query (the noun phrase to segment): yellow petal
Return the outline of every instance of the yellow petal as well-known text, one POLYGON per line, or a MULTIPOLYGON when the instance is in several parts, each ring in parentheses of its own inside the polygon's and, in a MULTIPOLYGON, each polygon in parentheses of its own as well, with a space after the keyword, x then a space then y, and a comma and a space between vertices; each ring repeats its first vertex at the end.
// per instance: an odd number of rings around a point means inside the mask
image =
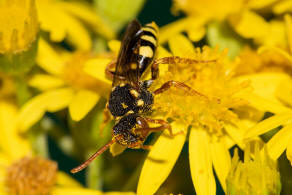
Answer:
POLYGON ((54 49, 43 39, 41 38, 39 39, 38 52, 37 59, 36 59, 39 66, 49 73, 55 75, 60 75, 62 71, 63 67, 63 63, 61 59, 54 49))
POLYGON ((3 195, 8 195, 7 190, 7 188, 4 182, 0 182, 0 194, 3 195))
POLYGON ((263 8, 272 4, 278 0, 250 0, 246 3, 248 3, 248 7, 255 9, 258 9, 263 8))
POLYGON ((5 102, 1 102, 0 105, 0 135, 1 133, 0 140, 0 144, 1 150, 5 151, 8 156, 12 157, 12 159, 17 159, 22 157, 26 155, 30 152, 30 146, 28 142, 20 137, 16 124, 17 116, 17 110, 16 106, 13 105, 5 102))
POLYGON ((180 33, 185 30, 189 22, 190 21, 186 18, 182 19, 181 19, 174 22, 166 25, 160 28, 159 37, 159 43, 162 44, 167 41, 172 37, 180 33))
POLYGON ((258 53, 261 54, 267 52, 275 52, 279 54, 283 57, 287 59, 288 61, 292 63, 292 56, 286 51, 282 49, 276 47, 270 46, 263 46, 258 49, 258 53))
POLYGON ((257 121, 254 121, 246 119, 241 119, 235 122, 237 123, 235 125, 226 123, 224 124, 224 128, 233 141, 242 149, 243 149, 245 145, 243 140, 244 138, 244 132, 248 129, 252 127, 256 124, 257 121))
POLYGON ((69 113, 73 120, 78 121, 79 121, 85 117, 96 104, 100 97, 99 95, 91 91, 87 90, 79 90, 75 96, 73 98, 69 106, 69 113))
POLYGON ((283 102, 284 103, 290 106, 291 108, 292 104, 292 85, 291 87, 292 80, 290 79, 287 80, 282 82, 281 82, 276 90, 275 94, 277 98, 283 102))
POLYGON ((182 32, 187 30, 188 32, 189 33, 193 33, 188 35, 193 38, 195 38, 199 40, 200 36, 202 36, 202 30, 199 30, 199 32, 195 32, 194 30, 202 29, 207 20, 205 17, 189 17, 187 18, 181 19, 174 22, 166 25, 161 28, 160 29, 159 37, 159 41, 161 44, 165 42, 174 36, 182 32), (195 36, 194 32, 195 33, 197 33, 195 36))
POLYGON ((59 186, 66 187, 82 187, 82 185, 75 180, 64 172, 59 171, 57 174, 57 183, 59 186))
POLYGON ((248 75, 239 77, 239 81, 241 82, 246 81, 250 81, 250 85, 253 89, 253 92, 258 95, 265 98, 266 99, 272 101, 276 103, 280 103, 281 102, 277 99, 275 94, 276 90, 280 84, 284 81, 285 81, 289 80, 289 76, 287 74, 281 73, 266 72, 262 73, 252 74, 248 75))
POLYGON ((195 41, 193 42, 199 41, 205 36, 206 32, 206 28, 202 26, 198 27, 190 27, 186 30, 189 38, 191 39, 189 40, 195 41))
POLYGON ((246 90, 242 90, 242 91, 236 94, 235 96, 241 98, 246 101, 252 106, 261 111, 267 112, 268 111, 274 113, 278 113, 289 112, 290 110, 289 108, 281 104, 276 103, 272 101, 268 100, 263 97, 257 95, 246 90))
POLYGON ((0 155, 0 179, 2 174, 1 170, 2 172, 4 168, 5 172, 6 174, 6 167, 8 167, 13 161, 13 159, 5 153, 3 152, 1 152, 0 155))
POLYGON ((80 50, 90 50, 92 46, 92 41, 89 33, 85 28, 78 20, 74 19, 71 17, 63 17, 63 22, 67 24, 67 40, 77 47, 80 50))
POLYGON ((260 135, 268 131, 285 124, 291 120, 292 116, 292 112, 286 112, 288 113, 277 114, 262 121, 258 123, 254 126, 246 131, 245 135, 245 139, 246 139, 260 135))
POLYGON ((231 165, 231 158, 227 146, 226 148, 225 140, 223 139, 221 139, 216 142, 211 142, 210 147, 212 160, 213 164, 216 174, 217 175, 223 189, 226 193, 226 178, 229 172, 231 165))
POLYGON ((52 2, 47 3, 46 1, 37 1, 38 7, 38 14, 40 21, 42 29, 46 31, 50 32, 50 36, 51 40, 59 42, 66 38, 78 48, 84 50, 89 50, 91 47, 91 39, 89 33, 79 20, 67 13, 61 9, 63 8, 52 2))
POLYGON ((61 79, 60 79, 57 77, 45 74, 35 74, 29 82, 29 84, 30 86, 38 89, 44 91, 44 90, 48 90, 53 88, 57 88, 62 86, 64 85, 64 81, 61 79))
POLYGON ((178 34, 169 39, 169 45, 170 49, 172 52, 174 56, 189 57, 194 55, 195 51, 195 49, 193 45, 184 35, 178 34))
POLYGON ((189 141, 189 155, 190 167, 193 184, 194 184, 197 195, 215 195, 216 193, 216 187, 212 166, 212 161, 209 140, 209 138, 206 132, 202 129, 192 129, 190 134, 189 141))
POLYGON ((287 39, 286 31, 286 27, 284 21, 282 20, 278 20, 274 19, 274 20, 269 21, 268 25, 269 27, 268 31, 267 36, 263 37, 261 37, 255 40, 258 44, 260 44, 268 46, 274 46, 284 48, 286 48, 288 44, 287 39))
POLYGON ((60 88, 62 89, 57 89, 46 92, 40 95, 42 95, 43 104, 45 104, 46 108, 47 111, 51 112, 55 112, 63 109, 68 106, 72 99, 74 94, 74 90, 71 88, 60 88))
MULTIPOLYGON (((182 148, 184 144, 186 135, 182 134, 177 135, 173 138, 170 138, 168 133, 164 131, 163 133, 156 142, 149 153, 147 158, 144 163, 140 176, 137 191, 138 195, 150 194, 154 194, 165 180, 167 178, 180 154, 182 148)), ((182 124, 172 123, 172 128, 175 133, 186 129, 182 124)))
POLYGON ((286 153, 286 155, 289 160, 291 164, 292 167, 292 138, 290 138, 290 140, 288 142, 286 153))
POLYGON ((292 137, 292 123, 289 124, 283 128, 272 137, 267 143, 267 149, 268 153, 273 160, 277 160, 283 152, 284 152, 288 145, 289 141, 291 141, 292 137))
POLYGON ((230 17, 230 23, 238 34, 239 34, 245 38, 252 38, 256 39, 261 38, 267 36, 267 35, 269 28, 268 24, 263 17, 252 11, 248 10, 244 10, 243 12, 237 15, 230 17))
POLYGON ((120 41, 116 40, 112 40, 108 42, 108 45, 111 51, 115 53, 113 54, 116 54, 117 57, 118 54, 120 49, 121 43, 120 41))
POLYGON ((273 12, 275 12, 277 14, 283 14, 285 12, 291 12, 292 10, 292 1, 290 0, 281 0, 283 1, 279 1, 276 5, 273 6, 273 12))
POLYGON ((85 63, 84 70, 86 73, 101 81, 109 88, 111 87, 111 82, 109 79, 108 80, 105 72, 107 65, 112 61, 109 59, 103 58, 99 58, 97 59, 93 59, 89 60, 85 63))
POLYGON ((30 99, 27 103, 23 105, 19 112, 17 123, 20 130, 24 131, 28 129, 34 124, 41 119, 45 112, 46 111, 55 112, 60 110, 68 106, 73 96, 73 89, 69 88, 60 88, 62 89, 51 90, 34 97, 34 98, 30 99))
MULTIPOLYGON (((158 46, 157 51, 157 59, 158 59, 166 57, 173 56, 169 51, 164 48, 160 46, 158 46)), ((162 65, 161 63, 159 66, 162 65)))
POLYGON ((115 36, 113 31, 103 20, 92 8, 88 6, 84 3, 74 2, 68 2, 60 1, 59 3, 58 1, 58 6, 62 8, 65 11, 81 19, 92 27, 94 31, 102 35, 108 39, 112 39, 115 36))
MULTIPOLYGON (((292 19, 290 15, 286 14, 284 18, 285 18, 286 27, 287 31, 288 44, 290 51, 291 54, 292 52, 292 19)), ((292 8, 292 5, 291 6, 292 8)))
POLYGON ((238 129, 242 127, 237 127, 231 124, 226 124, 228 123, 224 124, 224 128, 232 140, 242 148, 243 146, 243 144, 242 137, 243 139, 242 132, 238 129))
POLYGON ((50 194, 53 195, 103 195, 103 192, 91 189, 83 188, 79 188, 65 187, 57 186, 53 188, 50 194))

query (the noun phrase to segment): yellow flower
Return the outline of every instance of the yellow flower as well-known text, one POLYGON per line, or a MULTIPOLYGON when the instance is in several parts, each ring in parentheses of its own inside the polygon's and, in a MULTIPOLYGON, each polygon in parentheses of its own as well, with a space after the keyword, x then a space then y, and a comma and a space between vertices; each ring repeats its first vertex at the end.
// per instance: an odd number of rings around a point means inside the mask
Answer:
POLYGON ((189 38, 193 41, 198 41, 203 38, 206 32, 206 25, 208 31, 208 25, 217 22, 223 23, 226 21, 241 37, 248 39, 253 39, 256 44, 263 45, 285 46, 286 42, 285 43, 284 22, 280 19, 275 19, 268 21, 255 10, 257 10, 266 8, 276 2, 276 0, 264 0, 258 1, 254 0, 248 1, 240 0, 236 1, 228 0, 174 0, 173 10, 176 11, 181 10, 188 15, 187 17, 167 25, 161 29, 161 42, 167 41, 172 36, 182 31, 187 31, 189 38))
MULTIPOLYGON (((280 80, 287 77, 281 75, 275 76, 278 82, 271 84, 266 91, 255 84, 262 83, 256 81, 268 80, 269 76, 254 75, 247 78, 237 77, 235 71, 236 65, 228 60, 226 56, 226 52, 220 53, 215 49, 204 47, 202 51, 198 48, 194 48, 192 44, 188 39, 181 35, 177 35, 172 37, 169 41, 169 46, 174 56, 186 57, 198 60, 216 60, 215 62, 205 63, 198 63, 193 65, 185 64, 177 64, 174 66, 169 65, 159 79, 154 82, 152 89, 160 87, 165 82, 171 80, 180 81, 190 86, 204 96, 197 95, 190 96, 178 89, 171 89, 162 94, 155 97, 153 118, 172 119, 173 121, 171 124, 175 133, 180 132, 182 129, 186 134, 176 136, 171 140, 165 131, 155 143, 149 154, 143 166, 139 181, 137 192, 139 194, 154 194, 159 187, 167 177, 175 163, 184 144, 188 128, 190 128, 189 145, 189 157, 191 174, 197 195, 215 194, 216 188, 213 171, 213 167, 225 192, 226 190, 226 178, 231 166, 231 158, 228 149, 236 144, 244 149, 245 145, 243 141, 245 131, 253 126, 262 118, 264 113, 268 111, 274 113, 278 116, 281 113, 288 112, 292 113, 290 109, 278 101, 274 101, 275 97, 271 95, 272 91, 279 84, 280 80), (250 88, 253 87, 254 91, 250 88)), ((164 55, 172 56, 165 52, 164 55)))
POLYGON ((18 125, 21 130, 27 130, 35 123, 40 120, 46 111, 55 112, 68 107, 70 115, 74 121, 78 121, 85 117, 86 114, 93 108, 100 98, 102 96, 106 96, 109 92, 111 84, 106 78, 105 73, 105 66, 112 60, 106 56, 95 57, 89 53, 82 53, 78 52, 73 54, 64 53, 59 55, 51 46, 41 39, 40 40, 39 49, 37 59, 38 65, 49 74, 42 73, 36 74, 29 80, 29 85, 40 90, 42 93, 32 98, 21 108, 18 119, 18 125), (83 69, 86 64, 92 64, 100 70, 97 76, 99 80, 85 73, 83 69))
POLYGON ((288 64, 291 69, 292 65, 292 20, 291 15, 287 14, 284 16, 285 22, 285 29, 286 37, 288 37, 284 40, 287 42, 287 47, 280 47, 267 46, 263 46, 258 49, 258 51, 260 54, 269 55, 275 53, 279 55, 280 57, 284 58, 284 60, 288 61, 288 64))
POLYGON ((252 144, 247 144, 244 156, 244 162, 240 161, 239 158, 237 148, 235 151, 234 156, 232 160, 231 168, 227 178, 227 195, 235 195, 242 194, 240 195, 261 194, 273 194, 277 195, 280 194, 281 190, 280 174, 277 169, 277 163, 271 159, 265 151, 263 156, 260 151, 259 143, 255 143, 254 148, 251 148, 252 144))
POLYGON ((102 20, 94 11, 91 7, 84 2, 72 2, 53 0, 36 0, 41 29, 45 31, 50 33, 50 40, 56 42, 60 42, 66 39, 69 43, 73 44, 77 48, 83 50, 87 50, 91 49, 92 45, 92 41, 90 36, 90 32, 86 29, 85 24, 89 25, 95 33, 97 33, 103 36, 108 39, 114 38, 114 33, 112 29, 102 21, 102 20))
MULTIPOLYGON (((260 135, 269 131, 275 128, 282 126, 282 129, 271 138, 267 143, 267 150, 271 158, 275 160, 287 149, 286 153, 287 157, 292 164, 292 157, 291 153, 292 147, 291 143, 292 139, 291 127, 291 111, 287 112, 284 112, 278 115, 273 116, 259 123, 255 126, 251 128, 246 131, 245 138, 248 139, 260 135)), ((262 78, 254 79, 255 87, 258 92, 273 100, 274 102, 278 102, 290 107, 292 107, 291 95, 292 89, 290 85, 292 81, 291 77, 286 74, 282 73, 273 73, 271 72, 269 73, 262 74, 262 78), (263 91, 269 91, 269 94, 264 94, 263 91)), ((279 48, 273 47, 266 47, 262 46, 264 47, 259 48, 259 53, 264 56, 278 55, 274 59, 277 66, 285 65, 290 71, 286 71, 291 74, 291 69, 292 61, 291 52, 279 48)), ((292 39, 292 26, 291 17, 288 15, 285 16, 287 36, 289 41, 289 48, 292 48, 291 37, 292 39)))
POLYGON ((1 70, 7 72, 12 73, 16 73, 28 71, 34 64, 35 54, 36 56, 37 40, 37 36, 39 29, 37 14, 35 4, 33 0, 19 0, 13 1, 5 0, 0 2, 0 13, 1 11, 0 20, 1 24, 0 29, 0 58, 1 70))
POLYGON ((0 131, 1 135, 0 150, 0 194, 4 195, 8 194, 13 195, 19 194, 32 195, 42 194, 61 195, 72 195, 76 194, 89 195, 135 195, 131 192, 116 192, 102 193, 104 192, 84 188, 76 181, 63 172, 58 171, 56 162, 55 162, 34 156, 30 143, 20 132, 17 128, 16 124, 18 108, 13 104, 2 101, 0 103, 0 131))

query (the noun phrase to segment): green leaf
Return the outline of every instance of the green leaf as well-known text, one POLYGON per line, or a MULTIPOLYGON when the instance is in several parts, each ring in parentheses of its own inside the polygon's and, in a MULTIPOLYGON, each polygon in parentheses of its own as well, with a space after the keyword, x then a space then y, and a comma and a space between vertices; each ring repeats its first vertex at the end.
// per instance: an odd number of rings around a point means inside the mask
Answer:
POLYGON ((207 30, 207 41, 209 45, 213 47, 218 46, 222 50, 226 48, 228 48, 229 49, 228 54, 229 57, 233 58, 237 56, 244 44, 244 39, 243 39, 236 34, 230 27, 227 23, 212 23, 208 25, 207 30))
POLYGON ((97 11, 102 18, 117 32, 121 30, 121 28, 131 20, 135 18, 141 9, 144 4, 145 0, 95 0, 95 3, 97 11))

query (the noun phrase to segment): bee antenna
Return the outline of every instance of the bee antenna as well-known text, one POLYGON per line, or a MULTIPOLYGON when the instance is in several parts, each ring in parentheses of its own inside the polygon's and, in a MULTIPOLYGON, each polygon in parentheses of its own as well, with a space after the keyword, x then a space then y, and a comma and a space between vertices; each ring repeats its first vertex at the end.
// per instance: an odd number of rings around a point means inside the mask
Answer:
POLYGON ((112 139, 111 141, 106 144, 92 155, 90 158, 80 165, 72 169, 70 172, 73 173, 73 174, 78 172, 82 170, 88 166, 94 159, 108 149, 116 140, 112 139))

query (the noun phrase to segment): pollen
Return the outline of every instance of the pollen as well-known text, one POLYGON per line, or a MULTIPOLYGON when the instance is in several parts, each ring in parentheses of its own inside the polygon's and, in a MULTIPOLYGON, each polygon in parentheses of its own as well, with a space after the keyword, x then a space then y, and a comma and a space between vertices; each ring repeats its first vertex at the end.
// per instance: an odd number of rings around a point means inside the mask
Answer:
POLYGON ((157 115, 163 115, 174 120, 180 121, 180 123, 188 125, 204 127, 209 133, 217 135, 223 135, 223 125, 225 122, 232 123, 238 120, 238 116, 233 110, 234 107, 245 105, 245 102, 233 96, 242 89, 246 87, 246 83, 238 83, 234 77, 233 65, 227 61, 226 52, 219 53, 216 49, 212 49, 208 47, 204 47, 203 49, 197 48, 193 58, 199 61, 212 61, 206 63, 206 62, 184 65, 169 65, 167 73, 161 76, 151 87, 153 91, 158 88, 166 82, 172 80, 173 80, 182 82, 205 96, 193 95, 189 95, 183 90, 173 87, 161 94, 155 96, 154 110, 157 115))
POLYGON ((41 194, 44 195, 48 195, 52 186, 56 183, 57 169, 57 165, 55 162, 37 157, 33 158, 30 157, 26 157, 14 163, 7 169, 6 180, 5 180, 7 188, 8 188, 9 194, 13 195, 17 195, 21 194, 26 195, 37 195, 41 194))
POLYGON ((128 107, 125 103, 121 103, 121 104, 124 109, 128 108, 128 107))
POLYGON ((132 89, 133 90, 130 90, 131 95, 136 98, 138 98, 139 94, 136 90, 132 89))
POLYGON ((34 0, 15 0, 13 1, 9 0, 5 0, 0 2, 0 24, 1 22, 0 31, 0 54, 7 53, 15 52, 19 52, 27 50, 36 39, 37 38, 37 34, 39 30, 39 25, 37 17, 37 13, 35 4, 34 0))
POLYGON ((137 102, 138 107, 139 106, 143 106, 144 105, 144 101, 141 99, 140 98, 137 102))

